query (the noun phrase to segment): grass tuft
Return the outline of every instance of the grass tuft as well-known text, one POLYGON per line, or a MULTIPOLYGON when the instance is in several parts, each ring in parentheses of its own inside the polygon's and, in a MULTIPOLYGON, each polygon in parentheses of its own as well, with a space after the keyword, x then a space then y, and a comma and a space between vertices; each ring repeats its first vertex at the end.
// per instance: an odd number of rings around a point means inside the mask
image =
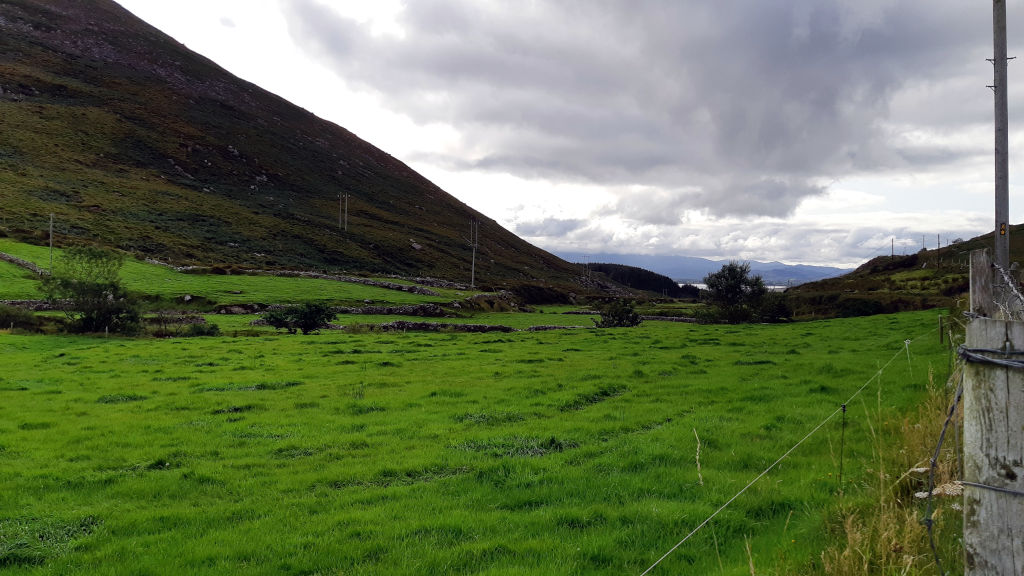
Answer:
POLYGON ((113 404, 135 402, 145 400, 149 397, 143 395, 128 393, 115 394, 103 395, 97 399, 97 403, 106 404, 113 404))
POLYGON ((615 384, 603 386, 595 391, 578 395, 572 400, 560 406, 559 410, 564 411, 572 411, 581 410, 590 406, 621 395, 629 390, 626 386, 615 384))

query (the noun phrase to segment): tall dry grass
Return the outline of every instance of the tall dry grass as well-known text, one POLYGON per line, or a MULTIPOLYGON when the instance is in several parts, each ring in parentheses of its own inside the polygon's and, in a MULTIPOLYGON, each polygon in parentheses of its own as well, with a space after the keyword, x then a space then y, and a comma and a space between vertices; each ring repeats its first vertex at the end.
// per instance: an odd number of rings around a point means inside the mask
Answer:
MULTIPOLYGON (((940 573, 924 519, 928 516, 927 499, 916 497, 916 493, 927 493, 929 478, 928 468, 961 379, 962 372, 958 367, 945 383, 937 384, 930 369, 928 395, 914 415, 898 420, 875 421, 879 430, 872 429, 873 445, 872 479, 854 499, 844 502, 827 523, 833 544, 821 553, 824 573, 837 576, 870 575, 936 575, 940 573), (886 444, 882 438, 896 438, 896 443, 886 444)), ((961 497, 937 495, 932 499, 935 546, 943 573, 963 573, 961 497)), ((956 489, 953 481, 959 478, 961 469, 959 431, 962 426, 962 404, 957 407, 934 471, 934 486, 956 489)))

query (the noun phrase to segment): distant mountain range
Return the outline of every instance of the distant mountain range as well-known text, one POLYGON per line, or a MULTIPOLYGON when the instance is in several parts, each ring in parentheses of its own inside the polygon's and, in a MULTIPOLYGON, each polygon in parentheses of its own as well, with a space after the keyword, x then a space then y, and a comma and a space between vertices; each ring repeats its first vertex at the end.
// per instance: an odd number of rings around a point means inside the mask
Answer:
MULTIPOLYGON (((669 277, 681 283, 699 283, 708 274, 718 270, 730 260, 712 260, 696 257, 597 253, 560 252, 556 254, 567 261, 578 263, 612 263, 640 267, 669 277)), ((800 265, 789 265, 778 262, 767 262, 749 261, 753 273, 761 275, 766 283, 772 285, 795 285, 842 275, 853 270, 831 267, 800 265)))

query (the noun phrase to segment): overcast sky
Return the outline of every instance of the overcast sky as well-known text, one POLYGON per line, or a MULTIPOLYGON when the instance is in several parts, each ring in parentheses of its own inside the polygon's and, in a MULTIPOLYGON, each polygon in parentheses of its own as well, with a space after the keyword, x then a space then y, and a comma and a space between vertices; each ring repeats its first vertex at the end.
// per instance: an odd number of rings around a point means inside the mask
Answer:
MULTIPOLYGON (((898 253, 981 234, 993 228, 993 116, 991 3, 956 0, 502 0, 373 0, 117 0, 129 10, 230 71, 348 129, 405 162, 450 193, 542 248, 555 252, 665 254, 850 266, 889 251, 892 237, 898 253)), ((1024 222, 1015 176, 1024 172, 1024 121, 1014 124, 1024 93, 1024 70, 1010 63, 1010 210, 1012 223, 1024 222)), ((1024 1, 1008 0, 1009 55, 1024 54, 1024 1)))

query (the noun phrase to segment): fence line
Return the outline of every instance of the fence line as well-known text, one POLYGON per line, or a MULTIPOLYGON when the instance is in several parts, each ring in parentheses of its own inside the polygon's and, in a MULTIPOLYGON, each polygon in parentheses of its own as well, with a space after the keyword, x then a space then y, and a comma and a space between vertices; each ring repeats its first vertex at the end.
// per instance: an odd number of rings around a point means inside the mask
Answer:
POLYGON ((933 330, 929 329, 928 331, 903 342, 903 346, 859 388, 850 397, 846 402, 830 414, 802 438, 798 442, 715 511, 644 571, 639 576, 645 576, 673 553, 689 539, 743 494, 759 480, 767 474, 831 420, 847 405, 863 392, 872 382, 879 378, 890 365, 905 352, 909 355, 909 344, 918 340, 933 330))

